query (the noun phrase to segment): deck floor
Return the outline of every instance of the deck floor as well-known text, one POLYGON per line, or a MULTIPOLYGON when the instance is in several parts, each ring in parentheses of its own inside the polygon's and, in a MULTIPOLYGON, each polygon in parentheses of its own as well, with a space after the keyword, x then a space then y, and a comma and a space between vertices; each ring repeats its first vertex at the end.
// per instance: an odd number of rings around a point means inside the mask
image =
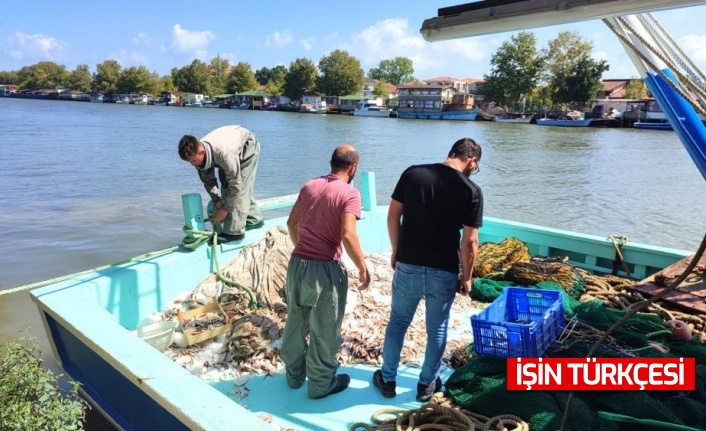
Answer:
MULTIPOLYGON (((348 373, 351 378, 350 386, 343 392, 317 400, 311 399, 307 396, 306 384, 299 389, 290 389, 287 385, 283 370, 274 376, 252 376, 243 387, 249 388, 249 394, 241 399, 236 392, 238 388, 233 381, 213 382, 214 387, 258 416, 267 416, 272 418, 274 424, 282 429, 325 431, 347 431, 354 423, 361 422, 372 424, 371 417, 377 410, 393 407, 407 409, 419 408, 422 404, 416 401, 416 386, 421 368, 410 366, 400 366, 397 382, 397 396, 390 399, 384 398, 371 382, 375 368, 365 365, 341 366, 338 373, 348 373)), ((445 369, 441 374, 442 382, 451 375, 453 369, 445 369)))

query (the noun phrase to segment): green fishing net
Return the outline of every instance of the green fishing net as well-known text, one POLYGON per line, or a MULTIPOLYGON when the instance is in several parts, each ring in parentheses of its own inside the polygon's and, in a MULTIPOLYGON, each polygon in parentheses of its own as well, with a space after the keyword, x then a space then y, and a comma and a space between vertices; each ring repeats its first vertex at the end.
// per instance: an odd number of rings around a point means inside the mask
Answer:
MULTIPOLYGON (((609 339, 602 343, 594 357, 693 357, 696 361, 696 389, 688 392, 666 391, 576 391, 565 429, 574 431, 645 430, 646 425, 614 422, 598 417, 597 411, 605 411, 627 415, 640 419, 651 419, 706 430, 706 347, 696 341, 679 341, 664 331, 665 327, 660 316, 645 313, 634 315, 614 331, 609 339)), ((491 417, 503 414, 514 414, 529 422, 531 431, 556 431, 560 429, 569 391, 506 391, 506 359, 475 358, 454 372, 446 382, 447 393, 455 403, 472 412, 491 417)), ((608 309, 599 299, 581 303, 569 293, 564 297, 564 309, 568 327, 594 328, 604 332, 623 316, 624 312, 608 309)), ((600 335, 581 337, 569 337, 553 343, 543 356, 548 357, 585 357, 600 335)), ((476 301, 491 302, 497 298, 505 287, 517 284, 510 281, 476 278, 474 282, 472 296, 476 301)), ((529 287, 568 291, 562 284, 554 282, 540 282, 529 287)))

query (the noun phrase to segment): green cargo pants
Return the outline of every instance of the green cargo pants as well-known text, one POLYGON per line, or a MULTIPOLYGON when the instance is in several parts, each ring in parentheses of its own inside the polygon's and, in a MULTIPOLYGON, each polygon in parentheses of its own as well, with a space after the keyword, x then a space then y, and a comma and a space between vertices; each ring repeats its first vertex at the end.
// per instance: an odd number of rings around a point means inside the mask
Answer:
POLYGON ((308 376, 308 393, 310 397, 317 398, 328 394, 334 383, 335 374, 340 364, 336 358, 341 342, 340 331, 345 310, 348 287, 348 276, 342 263, 338 261, 321 262, 306 260, 293 255, 288 265, 286 292, 288 309, 280 353, 286 369, 287 382, 292 389, 301 386, 308 376), (310 340, 307 344, 307 334, 310 340))

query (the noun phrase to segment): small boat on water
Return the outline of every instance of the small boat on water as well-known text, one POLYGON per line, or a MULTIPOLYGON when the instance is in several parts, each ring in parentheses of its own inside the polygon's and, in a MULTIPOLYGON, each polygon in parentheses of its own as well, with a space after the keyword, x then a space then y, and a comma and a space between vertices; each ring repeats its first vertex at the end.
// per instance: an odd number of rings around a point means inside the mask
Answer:
POLYGON ((667 121, 638 121, 633 124, 633 127, 637 129, 654 130, 673 131, 672 125, 667 121))
POLYGON ((398 87, 400 92, 398 97, 399 103, 397 110, 398 117, 404 119, 425 119, 442 120, 475 121, 480 111, 474 105, 474 97, 469 94, 459 94, 453 86, 447 85, 404 85, 398 87))
POLYGON ((587 127, 591 124, 592 120, 591 118, 585 119, 574 119, 569 117, 564 119, 552 119, 544 118, 535 120, 537 125, 546 126, 572 127, 587 127))
POLYGON ((327 113, 327 105, 326 101, 322 100, 317 100, 312 103, 304 103, 300 105, 299 112, 302 113, 325 114, 327 113))
POLYGON ((390 109, 379 106, 376 101, 372 100, 363 100, 357 104, 353 112, 353 116, 378 117, 390 117, 391 111, 390 109))

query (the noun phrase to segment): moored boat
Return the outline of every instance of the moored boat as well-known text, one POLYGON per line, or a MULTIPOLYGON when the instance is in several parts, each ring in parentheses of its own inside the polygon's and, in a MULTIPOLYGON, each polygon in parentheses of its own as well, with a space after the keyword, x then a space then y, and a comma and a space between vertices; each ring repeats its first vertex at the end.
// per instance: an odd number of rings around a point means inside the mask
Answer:
POLYGON ((541 119, 537 119, 536 122, 537 125, 548 126, 571 127, 586 127, 590 125, 593 119, 574 119, 570 118, 562 119, 553 119, 543 118, 541 119))
POLYGON ((671 125, 668 121, 638 121, 633 124, 633 127, 637 129, 654 130, 673 131, 673 127, 671 125))
POLYGON ((372 100, 363 100, 357 104, 353 112, 353 116, 378 117, 390 117, 391 110, 390 109, 379 106, 376 101, 372 100))
POLYGON ((398 99, 399 103, 397 110, 398 117, 405 119, 423 119, 446 120, 474 121, 478 115, 479 111, 474 105, 474 97, 469 94, 459 94, 453 85, 403 85, 398 87, 399 91, 398 99))

